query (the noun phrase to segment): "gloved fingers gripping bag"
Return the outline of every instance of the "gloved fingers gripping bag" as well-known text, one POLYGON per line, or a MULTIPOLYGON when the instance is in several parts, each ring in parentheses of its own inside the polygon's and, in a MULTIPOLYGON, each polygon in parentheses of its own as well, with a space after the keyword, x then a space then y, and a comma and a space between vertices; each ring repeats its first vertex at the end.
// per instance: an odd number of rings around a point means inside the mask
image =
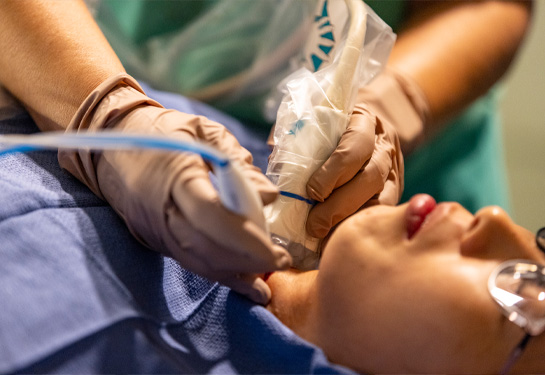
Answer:
POLYGON ((293 265, 300 269, 312 269, 318 267, 321 239, 312 237, 306 231, 306 220, 314 202, 307 195, 306 186, 310 177, 328 158, 335 149, 348 124, 358 88, 366 84, 382 71, 395 41, 395 33, 369 7, 358 0, 333 1, 325 0, 318 3, 314 24, 315 29, 322 30, 319 40, 308 40, 305 55, 311 57, 304 66, 288 76, 279 86, 283 96, 278 110, 274 134, 274 146, 267 170, 267 176, 279 187, 281 194, 277 201, 264 208, 273 241, 287 249, 293 257, 293 265), (316 53, 307 51, 315 47, 316 53))

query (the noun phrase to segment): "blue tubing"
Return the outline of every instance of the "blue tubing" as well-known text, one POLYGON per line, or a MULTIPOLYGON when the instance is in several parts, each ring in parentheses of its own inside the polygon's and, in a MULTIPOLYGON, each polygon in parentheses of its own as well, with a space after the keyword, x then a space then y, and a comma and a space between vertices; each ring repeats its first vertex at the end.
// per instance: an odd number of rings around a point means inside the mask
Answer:
POLYGON ((71 148, 69 149, 87 148, 100 151, 107 150, 119 150, 152 149, 169 151, 190 152, 200 155, 203 159, 218 167, 225 167, 230 163, 229 158, 220 152, 207 145, 195 141, 189 142, 169 138, 165 136, 152 136, 140 134, 131 134, 109 131, 105 131, 98 133, 69 133, 59 132, 39 133, 28 135, 0 135, 0 144, 4 144, 4 147, 0 147, 0 155, 16 152, 28 152, 43 149, 71 148))

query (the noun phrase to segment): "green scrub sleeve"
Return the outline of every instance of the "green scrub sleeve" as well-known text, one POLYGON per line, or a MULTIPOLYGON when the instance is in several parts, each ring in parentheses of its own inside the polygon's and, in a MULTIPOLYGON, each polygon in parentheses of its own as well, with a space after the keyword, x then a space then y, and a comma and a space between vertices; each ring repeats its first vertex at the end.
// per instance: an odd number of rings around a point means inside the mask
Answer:
POLYGON ((392 28, 394 32, 397 32, 404 18, 405 14, 406 0, 366 0, 365 3, 370 6, 377 15, 388 24, 392 28))

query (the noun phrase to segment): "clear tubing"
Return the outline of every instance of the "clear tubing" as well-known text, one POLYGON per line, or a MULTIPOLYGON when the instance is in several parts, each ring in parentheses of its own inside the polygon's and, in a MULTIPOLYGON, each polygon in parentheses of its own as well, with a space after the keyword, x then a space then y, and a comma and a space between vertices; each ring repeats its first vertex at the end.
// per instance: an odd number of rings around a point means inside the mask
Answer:
POLYGON ((138 134, 131 134, 111 131, 88 133, 81 132, 77 133, 51 132, 26 135, 0 135, 0 156, 16 152, 26 152, 47 149, 91 149, 100 151, 111 150, 121 150, 152 149, 168 151, 189 152, 197 154, 213 166, 214 172, 218 179, 218 187, 220 199, 226 208, 253 221, 268 233, 263 213, 263 205, 256 190, 248 182, 238 164, 219 151, 198 141, 186 142, 162 136, 153 136, 138 134))

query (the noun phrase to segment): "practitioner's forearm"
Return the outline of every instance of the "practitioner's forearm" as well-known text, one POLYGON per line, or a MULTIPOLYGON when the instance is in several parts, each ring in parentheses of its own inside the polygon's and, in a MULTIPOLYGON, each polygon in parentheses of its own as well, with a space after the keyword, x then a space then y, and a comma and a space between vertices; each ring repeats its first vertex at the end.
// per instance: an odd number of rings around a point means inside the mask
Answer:
POLYGON ((484 93, 504 74, 513 60, 530 23, 532 1, 413 1, 409 4, 412 14, 404 29, 400 32, 388 65, 405 73, 416 81, 429 101, 431 120, 425 132, 428 134, 484 93))
POLYGON ((1 0, 0 5, 0 67, 0 83, 4 86, 24 104, 42 130, 60 130, 65 128, 85 97, 101 82, 108 77, 124 70, 116 55, 106 40, 82 1, 40 0, 1 0))

